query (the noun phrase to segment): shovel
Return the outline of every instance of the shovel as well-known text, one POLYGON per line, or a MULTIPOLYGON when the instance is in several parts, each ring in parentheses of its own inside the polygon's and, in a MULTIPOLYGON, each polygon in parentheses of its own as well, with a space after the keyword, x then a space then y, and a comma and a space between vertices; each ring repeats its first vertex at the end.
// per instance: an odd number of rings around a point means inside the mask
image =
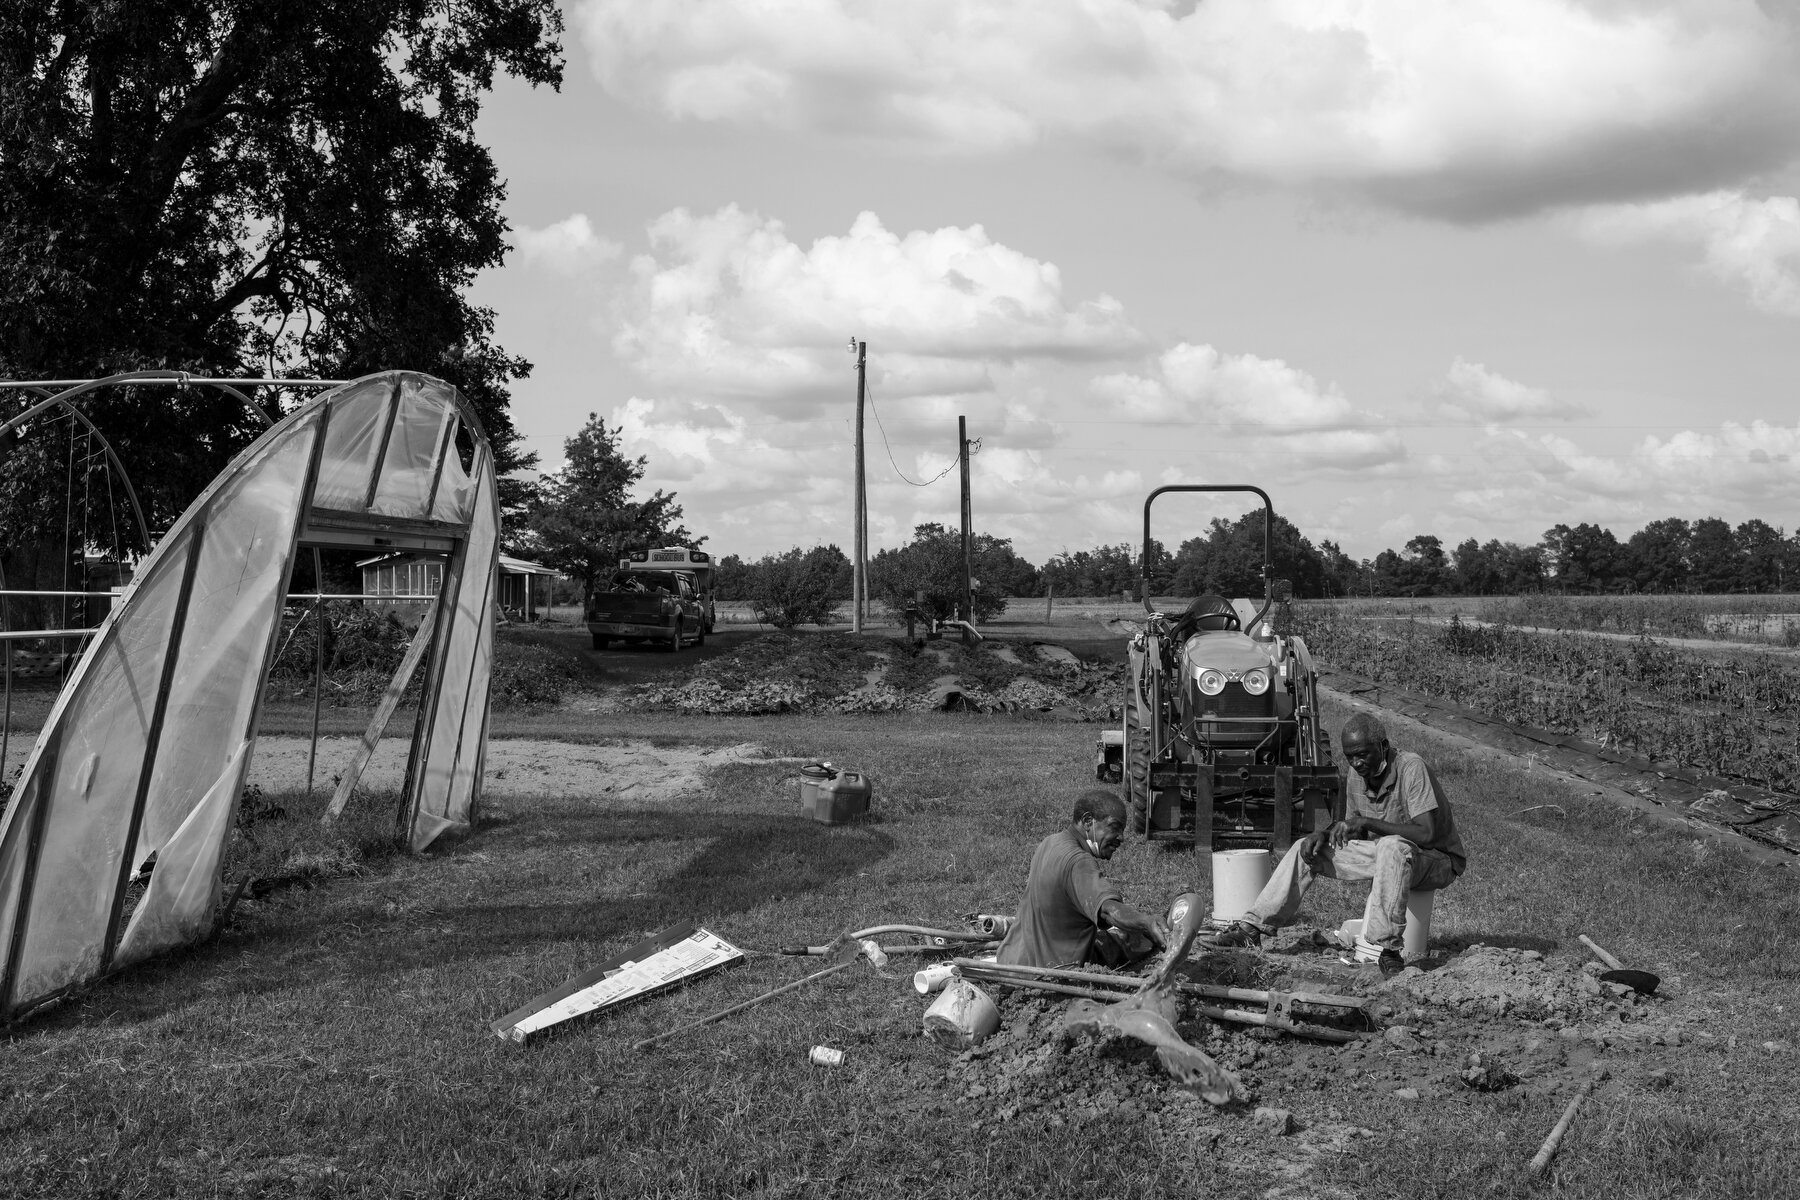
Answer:
POLYGON ((1644 971, 1626 968, 1612 955, 1583 933, 1577 938, 1604 963, 1611 969, 1598 975, 1599 981, 1619 983, 1643 995, 1653 995, 1660 983, 1660 979, 1657 975, 1644 971))

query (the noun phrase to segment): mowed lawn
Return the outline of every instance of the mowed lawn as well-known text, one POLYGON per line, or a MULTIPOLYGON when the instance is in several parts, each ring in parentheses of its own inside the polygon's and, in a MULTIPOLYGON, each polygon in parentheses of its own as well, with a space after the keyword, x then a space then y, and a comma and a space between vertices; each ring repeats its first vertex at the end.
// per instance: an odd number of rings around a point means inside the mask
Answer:
MULTIPOLYGON (((1763 1197, 1783 1194, 1800 1153, 1795 1054, 1759 1045, 1793 1038, 1800 910, 1792 867, 1751 862, 1519 770, 1479 768, 1458 752, 1424 742, 1456 804, 1473 865, 1436 906, 1435 937, 1539 946, 1579 962, 1578 932, 1665 976, 1684 1002, 1711 1011, 1721 1044, 1620 1052, 1614 1086, 1584 1109, 1547 1179, 1533 1183, 1522 1167, 1562 1108, 1559 1100, 1467 1093, 1422 1106, 1338 1086, 1259 1099, 1315 1122, 1331 1104, 1374 1133, 1297 1182, 1279 1173, 1241 1111, 1210 1117, 1239 1151, 1158 1137, 1141 1122, 1054 1129, 1027 1116, 971 1133, 977 1105, 952 1102, 943 1079, 951 1054, 921 1037, 909 959, 880 976, 864 963, 755 1010, 635 1053, 629 1044, 816 970, 820 961, 759 953, 735 969, 521 1048, 498 1040, 488 1022, 656 928, 696 920, 747 949, 763 952, 886 921, 949 923, 965 912, 1012 910, 1033 844, 1058 826, 1090 776, 1096 726, 960 715, 715 719, 496 717, 497 733, 711 746, 756 742, 777 755, 817 756, 866 769, 876 782, 876 821, 827 829, 801 816, 789 764, 726 766, 707 793, 657 800, 552 794, 490 808, 473 836, 419 857, 369 855, 355 873, 284 889, 245 907, 214 942, 125 973, 10 1031, 0 1049, 5 1196, 1243 1196, 1400 1196, 1763 1197), (1676 1082, 1654 1092, 1635 1083, 1652 1054, 1676 1082), (846 1050, 842 1068, 809 1065, 814 1043, 846 1050)), ((1130 841, 1110 869, 1134 899, 1159 907, 1180 890, 1209 887, 1203 860, 1130 841)), ((304 801, 278 797, 288 814, 251 829, 268 846, 324 845, 304 801)), ((1322 884, 1308 912, 1331 925, 1361 907, 1345 886, 1322 884)), ((371 812, 347 836, 375 845, 385 817, 371 812)))

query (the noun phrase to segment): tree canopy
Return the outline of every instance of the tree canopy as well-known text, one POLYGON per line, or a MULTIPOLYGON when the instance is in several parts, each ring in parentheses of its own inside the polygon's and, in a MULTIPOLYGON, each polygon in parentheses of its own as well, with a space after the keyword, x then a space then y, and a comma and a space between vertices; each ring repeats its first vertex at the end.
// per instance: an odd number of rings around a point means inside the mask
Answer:
POLYGON ((680 523, 683 511, 674 494, 658 489, 645 500, 633 501, 632 492, 645 475, 647 458, 628 459, 619 448, 620 431, 607 428, 605 420, 592 413, 583 428, 565 442, 565 464, 562 470, 542 477, 528 515, 528 538, 516 547, 582 583, 584 605, 597 583, 614 569, 630 549, 672 545, 699 546, 705 539, 695 539, 680 523))
MULTIPOLYGON (((507 411, 509 384, 530 369, 493 342, 493 314, 466 298, 476 271, 500 265, 505 250, 504 185, 474 130, 482 99, 498 72, 552 87, 561 84, 561 15, 554 0, 20 0, 0 7, 0 376, 65 379, 160 367, 203 374, 346 378, 389 367, 423 370, 458 385, 482 419, 502 473, 527 465, 507 411)), ((144 492, 152 526, 163 527, 258 430, 236 400, 206 391, 161 389, 89 408, 144 492)), ((49 451, 8 464, 14 477, 52 462, 61 493, 61 460, 49 451)))
MULTIPOLYGON (((960 532, 933 521, 915 526, 912 539, 901 547, 880 550, 869 562, 869 594, 895 613, 915 604, 924 615, 940 621, 957 617, 963 597, 963 558, 960 532)), ((974 620, 980 624, 1004 613, 1010 592, 1009 582, 1021 577, 1020 561, 1008 539, 972 532, 970 561, 975 583, 973 589, 974 620)))

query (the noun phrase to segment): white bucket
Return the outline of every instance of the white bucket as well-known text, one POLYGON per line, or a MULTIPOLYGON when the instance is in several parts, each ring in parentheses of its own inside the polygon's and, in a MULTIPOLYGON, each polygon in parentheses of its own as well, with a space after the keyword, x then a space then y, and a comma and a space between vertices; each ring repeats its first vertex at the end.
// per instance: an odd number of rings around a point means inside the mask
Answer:
POLYGON ((923 1015, 924 1034, 945 1045, 960 1049, 976 1045, 998 1029, 999 1021, 997 1009, 989 996, 966 979, 958 978, 950 983, 923 1015))
POLYGON ((1213 852, 1212 859, 1213 910, 1210 924, 1222 928, 1243 917, 1271 877, 1273 866, 1269 850, 1238 849, 1213 852))
MULTIPOLYGON (((1409 891, 1407 901, 1407 919, 1403 934, 1403 957, 1409 961, 1425 957, 1428 952, 1432 912, 1434 904, 1435 891, 1409 891)), ((1362 937, 1365 921, 1358 919, 1344 922, 1339 931, 1339 944, 1355 947, 1357 961, 1376 961, 1379 956, 1379 948, 1362 937)))
POLYGON ((1415 891, 1408 892, 1407 905, 1407 922, 1404 931, 1404 955, 1409 960, 1426 957, 1428 950, 1435 890, 1415 891))

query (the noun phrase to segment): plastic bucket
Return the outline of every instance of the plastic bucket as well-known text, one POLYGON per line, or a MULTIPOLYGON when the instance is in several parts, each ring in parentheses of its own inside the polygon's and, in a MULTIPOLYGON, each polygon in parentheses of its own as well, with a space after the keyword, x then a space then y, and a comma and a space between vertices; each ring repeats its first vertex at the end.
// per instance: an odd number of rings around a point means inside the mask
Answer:
POLYGON ((1409 960, 1426 957, 1428 950, 1435 890, 1415 891, 1408 892, 1407 905, 1407 921, 1404 931, 1404 955, 1409 960))
POLYGON ((960 1049, 974 1046, 999 1029, 998 1010, 989 996, 966 979, 955 978, 923 1015, 924 1034, 945 1045, 960 1049))
MULTIPOLYGON (((1430 937, 1431 916, 1434 904, 1435 891, 1409 891, 1407 901, 1407 919, 1403 934, 1403 956, 1409 961, 1427 956, 1430 937)), ((1342 945, 1355 947, 1357 961, 1376 961, 1380 948, 1363 938, 1364 920, 1348 920, 1340 927, 1338 940, 1342 945)))
POLYGON ((1239 849, 1213 852, 1212 860, 1213 911, 1210 924, 1222 928, 1243 917, 1271 877, 1273 867, 1270 851, 1262 849, 1239 849))

